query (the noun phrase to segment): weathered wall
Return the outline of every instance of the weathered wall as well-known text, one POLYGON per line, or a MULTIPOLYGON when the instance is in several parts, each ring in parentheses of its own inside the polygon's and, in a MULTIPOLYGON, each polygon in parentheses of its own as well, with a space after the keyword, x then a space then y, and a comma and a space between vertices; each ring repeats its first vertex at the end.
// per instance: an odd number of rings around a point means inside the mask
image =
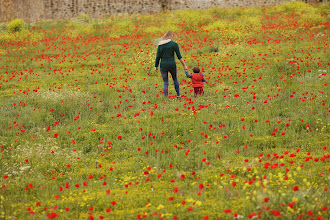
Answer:
MULTIPOLYGON (((214 7, 254 7, 269 6, 291 1, 293 0, 0 0, 0 21, 9 21, 15 18, 20 18, 28 21, 32 21, 40 19, 67 19, 82 14, 89 14, 91 17, 96 18, 111 14, 126 13, 140 13, 144 14, 151 13, 157 13, 164 9, 172 10, 183 9, 191 9, 195 8, 200 9, 214 7)), ((304 0, 304 2, 314 2, 318 0, 304 0)))

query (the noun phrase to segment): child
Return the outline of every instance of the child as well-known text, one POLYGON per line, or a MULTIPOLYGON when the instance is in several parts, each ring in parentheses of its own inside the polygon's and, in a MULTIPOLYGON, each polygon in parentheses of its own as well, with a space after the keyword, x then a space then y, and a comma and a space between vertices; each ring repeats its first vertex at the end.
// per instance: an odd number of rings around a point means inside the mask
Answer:
POLYGON ((194 90, 194 97, 197 97, 197 95, 203 95, 204 93, 203 88, 204 84, 202 83, 207 81, 204 78, 203 74, 200 73, 200 68, 198 67, 194 67, 193 70, 193 74, 191 75, 189 75, 187 71, 185 73, 187 77, 192 79, 192 82, 194 90))

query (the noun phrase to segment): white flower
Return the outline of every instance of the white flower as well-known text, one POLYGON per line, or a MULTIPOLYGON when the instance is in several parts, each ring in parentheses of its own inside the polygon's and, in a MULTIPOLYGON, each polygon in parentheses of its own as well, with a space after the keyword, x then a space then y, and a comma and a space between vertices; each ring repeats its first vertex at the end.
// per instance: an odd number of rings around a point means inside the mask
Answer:
POLYGON ((25 167, 21 167, 20 170, 23 171, 30 168, 32 166, 23 166, 25 167))

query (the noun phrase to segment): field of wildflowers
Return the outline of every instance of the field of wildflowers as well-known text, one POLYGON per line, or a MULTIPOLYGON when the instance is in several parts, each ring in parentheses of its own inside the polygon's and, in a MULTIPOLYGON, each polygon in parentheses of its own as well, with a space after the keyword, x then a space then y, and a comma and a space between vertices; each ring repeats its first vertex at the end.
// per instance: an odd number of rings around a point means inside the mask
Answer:
POLYGON ((330 4, 309 5, 300 1, 267 8, 224 9, 166 12, 159 15, 123 15, 91 20, 86 14, 74 19, 59 21, 43 20, 27 24, 16 32, 3 24, 0 28, 0 219, 186 219, 330 219, 329 117, 330 27, 330 4), (168 30, 175 31, 175 39, 190 70, 199 65, 207 80, 204 96, 194 98, 192 85, 179 64, 178 69, 182 99, 176 99, 173 84, 169 88, 169 98, 163 98, 161 75, 153 70, 156 51, 155 40, 168 30))

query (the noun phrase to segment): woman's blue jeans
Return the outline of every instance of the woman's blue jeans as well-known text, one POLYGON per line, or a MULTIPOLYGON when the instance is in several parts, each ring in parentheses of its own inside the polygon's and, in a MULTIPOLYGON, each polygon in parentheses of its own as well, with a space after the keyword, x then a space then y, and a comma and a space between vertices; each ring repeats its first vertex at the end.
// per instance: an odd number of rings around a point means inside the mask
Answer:
POLYGON ((175 89, 178 97, 179 95, 180 97, 179 84, 177 77, 177 71, 176 67, 174 68, 160 68, 160 70, 164 84, 163 89, 165 98, 166 97, 168 96, 168 90, 169 82, 168 77, 168 73, 169 71, 171 75, 173 80, 175 89))

